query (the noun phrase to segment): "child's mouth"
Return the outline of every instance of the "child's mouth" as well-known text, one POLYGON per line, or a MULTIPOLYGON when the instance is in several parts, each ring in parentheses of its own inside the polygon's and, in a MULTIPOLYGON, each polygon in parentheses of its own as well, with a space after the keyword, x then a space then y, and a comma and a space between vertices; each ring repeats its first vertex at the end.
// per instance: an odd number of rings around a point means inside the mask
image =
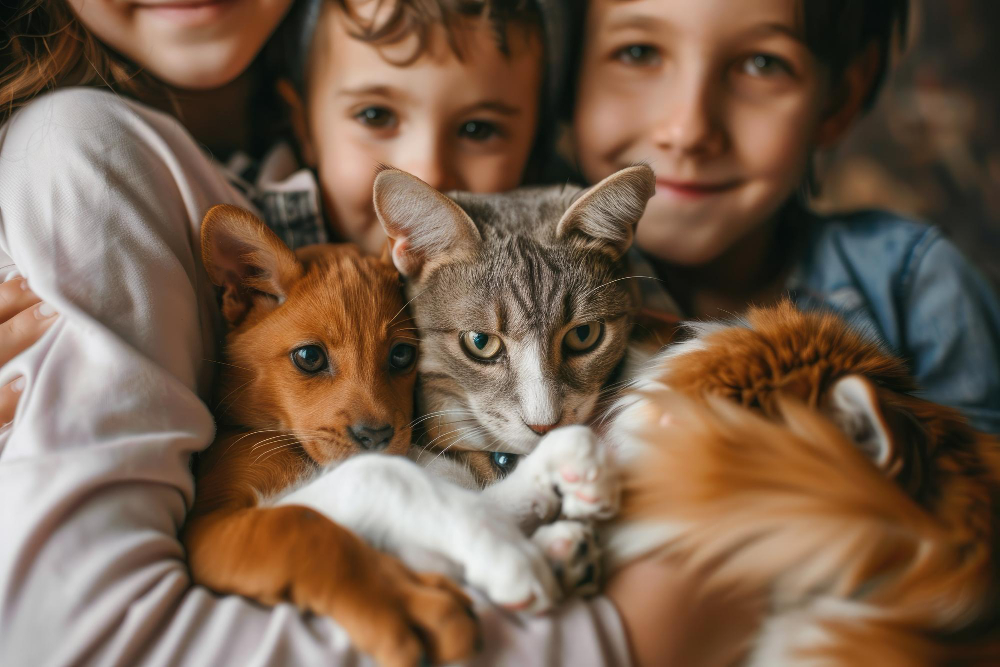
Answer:
POLYGON ((682 199, 699 199, 729 191, 738 185, 737 181, 714 182, 673 180, 661 177, 656 179, 656 186, 657 194, 664 194, 682 199))
POLYGON ((210 23, 220 18, 230 6, 234 4, 236 0, 168 0, 164 2, 149 2, 137 4, 137 8, 157 15, 185 26, 190 27, 210 23))

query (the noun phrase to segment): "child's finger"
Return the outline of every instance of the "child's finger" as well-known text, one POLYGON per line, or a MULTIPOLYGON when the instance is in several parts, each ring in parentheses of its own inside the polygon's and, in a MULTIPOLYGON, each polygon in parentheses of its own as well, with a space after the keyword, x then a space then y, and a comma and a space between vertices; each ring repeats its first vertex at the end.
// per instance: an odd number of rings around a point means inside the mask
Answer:
POLYGON ((0 322, 6 322, 18 314, 40 302, 40 298, 28 288, 28 284, 26 279, 19 277, 0 284, 0 322))
POLYGON ((49 326, 55 321, 57 313, 48 303, 40 303, 17 314, 0 325, 0 365, 5 364, 38 340, 49 326))
POLYGON ((25 380, 23 376, 19 376, 12 381, 0 387, 0 424, 6 424, 12 421, 22 392, 25 385, 25 380))

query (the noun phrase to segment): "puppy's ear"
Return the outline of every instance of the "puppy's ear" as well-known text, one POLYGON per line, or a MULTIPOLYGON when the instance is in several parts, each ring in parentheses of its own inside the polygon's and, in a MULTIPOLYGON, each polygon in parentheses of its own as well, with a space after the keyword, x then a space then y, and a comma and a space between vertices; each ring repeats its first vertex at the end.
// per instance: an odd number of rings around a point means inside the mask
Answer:
POLYGON ((637 165, 616 172, 582 193, 563 215, 556 228, 556 236, 560 239, 580 238, 588 245, 608 253, 616 259, 622 256, 631 246, 636 225, 644 212, 647 202, 655 192, 655 174, 647 165, 637 165))
POLYGON ((302 275, 303 269, 292 252, 263 222, 244 209, 229 205, 218 205, 209 210, 204 217, 201 229, 202 259, 210 280, 223 289, 223 315, 230 325, 237 325, 244 317, 257 298, 265 297, 277 303, 283 302, 292 284, 302 275))
POLYGON ((373 197, 375 211, 390 241, 393 263, 404 277, 417 281, 427 276, 433 267, 441 263, 470 256, 481 242, 481 236, 473 221, 455 202, 411 174, 391 168, 383 168, 375 177, 373 197))
POLYGON ((888 473, 898 454, 899 444, 886 411, 879 401, 876 387, 866 378, 860 375, 850 375, 840 379, 832 386, 827 400, 826 411, 835 424, 856 444, 859 449, 871 459, 876 466, 888 473))

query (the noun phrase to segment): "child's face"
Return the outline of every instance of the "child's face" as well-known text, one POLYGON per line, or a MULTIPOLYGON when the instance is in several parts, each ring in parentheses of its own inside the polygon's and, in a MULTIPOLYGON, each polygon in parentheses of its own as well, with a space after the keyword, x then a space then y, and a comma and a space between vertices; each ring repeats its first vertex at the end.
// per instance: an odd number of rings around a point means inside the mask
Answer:
POLYGON ((168 84, 185 89, 211 89, 229 83, 246 69, 291 5, 292 0, 67 0, 83 25, 100 40, 168 84))
POLYGON ((430 32, 425 51, 412 64, 393 64, 392 58, 412 54, 413 43, 379 49, 348 34, 349 28, 339 9, 325 11, 317 28, 311 59, 304 121, 296 124, 304 159, 318 170, 327 215, 341 238, 357 243, 369 254, 381 252, 386 238, 373 210, 372 191, 377 165, 384 164, 408 171, 438 189, 496 193, 519 186, 533 145, 537 126, 542 65, 542 47, 537 33, 512 25, 509 36, 510 54, 502 55, 490 30, 470 25, 455 31, 462 57, 461 61, 449 47, 443 28, 430 32))
POLYGON ((813 149, 832 135, 826 73, 800 38, 796 20, 800 0, 637 0, 632 1, 592 0, 574 126, 578 156, 585 176, 593 183, 626 165, 642 161, 649 163, 657 174, 657 189, 637 229, 637 245, 646 252, 670 263, 691 266, 713 261, 770 220, 801 183, 813 149))

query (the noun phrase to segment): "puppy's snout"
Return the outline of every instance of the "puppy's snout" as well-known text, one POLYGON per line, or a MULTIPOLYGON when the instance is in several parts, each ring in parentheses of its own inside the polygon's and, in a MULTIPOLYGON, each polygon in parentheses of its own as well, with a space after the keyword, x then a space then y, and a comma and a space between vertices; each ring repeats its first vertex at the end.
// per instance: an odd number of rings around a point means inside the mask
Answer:
POLYGON ((375 451, 383 449, 388 445, 394 434, 394 428, 390 425, 386 424, 382 425, 371 425, 363 422, 348 427, 348 431, 351 436, 363 449, 375 451))

